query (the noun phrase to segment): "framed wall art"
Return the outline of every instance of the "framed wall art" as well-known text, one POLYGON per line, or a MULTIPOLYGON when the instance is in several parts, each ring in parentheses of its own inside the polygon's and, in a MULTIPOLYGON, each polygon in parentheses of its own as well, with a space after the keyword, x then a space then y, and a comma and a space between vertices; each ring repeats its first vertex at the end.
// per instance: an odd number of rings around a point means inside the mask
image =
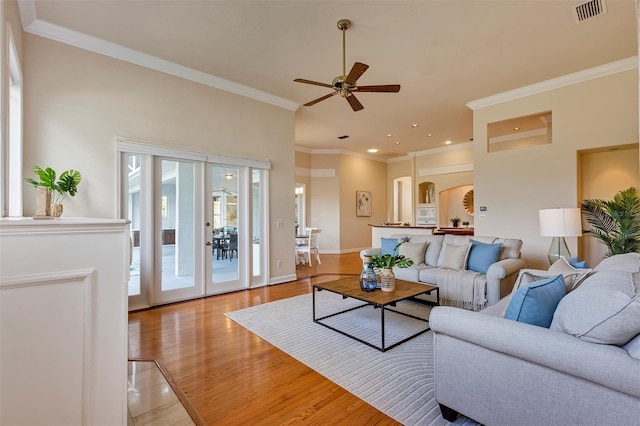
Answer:
POLYGON ((356 216, 361 217, 359 216, 368 217, 372 216, 372 191, 364 191, 356 190, 356 216))

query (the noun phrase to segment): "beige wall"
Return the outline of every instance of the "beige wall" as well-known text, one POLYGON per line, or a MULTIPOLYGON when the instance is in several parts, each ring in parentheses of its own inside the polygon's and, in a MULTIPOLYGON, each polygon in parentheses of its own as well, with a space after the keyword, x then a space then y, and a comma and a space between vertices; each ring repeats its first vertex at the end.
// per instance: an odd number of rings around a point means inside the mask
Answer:
MULTIPOLYGON (((598 199, 611 200, 618 191, 632 187, 640 190, 639 181, 640 177, 639 172, 640 165, 638 160, 639 150, 637 145, 617 147, 612 150, 585 151, 579 154, 579 200, 592 199, 598 199)), ((587 234, 578 240, 580 258, 586 260, 589 265, 595 265, 602 259, 607 250, 606 246, 593 237, 587 234)))
POLYGON ((322 228, 320 248, 323 253, 341 253, 358 251, 371 245, 371 231, 368 223, 380 223, 386 219, 387 179, 385 163, 347 154, 329 154, 317 153, 309 155, 298 151, 296 155, 296 182, 303 183, 308 182, 308 226, 322 228), (357 217, 355 196, 357 190, 372 191, 372 217, 357 217))
MULTIPOLYGON (((475 202, 476 208, 481 205, 487 206, 486 218, 475 217, 476 234, 520 238, 524 240, 523 257, 534 267, 548 267, 546 256, 551 239, 539 236, 538 209, 560 207, 577 207, 580 201, 578 197, 578 170, 577 151, 638 142, 638 79, 637 70, 632 70, 487 107, 474 111, 474 132, 475 202), (487 123, 548 110, 553 112, 553 144, 509 151, 487 153, 487 123)), ((567 238, 572 254, 577 254, 577 238, 567 238)))
POLYGON ((368 224, 379 224, 387 218, 387 168, 386 163, 343 154, 340 158, 340 192, 342 201, 340 211, 340 248, 342 252, 360 250, 371 246, 371 228, 368 224), (372 195, 372 217, 356 217, 356 190, 371 191, 372 195))
MULTIPOLYGON (((293 235, 294 223, 294 112, 229 93, 28 34, 24 34, 25 109, 24 114, 24 165, 29 169, 35 164, 61 169, 73 168, 82 171, 83 179, 76 198, 65 200, 65 216, 117 217, 117 188, 115 140, 116 136, 207 152, 271 160, 270 187, 270 236, 271 278, 295 275, 293 235), (275 228, 275 221, 284 221, 284 228, 275 228), (275 267, 277 260, 283 260, 283 267, 275 267)), ((25 215, 32 215, 35 209, 35 195, 32 188, 25 186, 25 215)))

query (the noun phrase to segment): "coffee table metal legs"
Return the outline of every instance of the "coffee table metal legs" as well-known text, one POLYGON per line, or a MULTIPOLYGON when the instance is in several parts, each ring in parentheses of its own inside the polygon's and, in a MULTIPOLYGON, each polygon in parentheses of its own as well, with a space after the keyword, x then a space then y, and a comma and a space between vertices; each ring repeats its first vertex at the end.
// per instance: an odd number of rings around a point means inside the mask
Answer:
MULTIPOLYGON (((321 290, 314 286, 312 287, 313 321, 330 329, 380 351, 384 352, 393 348, 426 332, 430 330, 430 326, 389 346, 386 346, 385 337, 385 310, 389 311, 428 323, 428 319, 422 318, 393 309, 390 309, 384 305, 368 303, 366 303, 341 311, 318 318, 316 314, 316 291, 321 290), (381 342, 380 346, 373 344, 327 324, 322 322, 322 320, 368 306, 372 306, 380 309, 381 338, 381 342)), ((438 302, 439 304, 439 289, 436 288, 438 302)), ((425 293, 430 293, 430 291, 425 293)))

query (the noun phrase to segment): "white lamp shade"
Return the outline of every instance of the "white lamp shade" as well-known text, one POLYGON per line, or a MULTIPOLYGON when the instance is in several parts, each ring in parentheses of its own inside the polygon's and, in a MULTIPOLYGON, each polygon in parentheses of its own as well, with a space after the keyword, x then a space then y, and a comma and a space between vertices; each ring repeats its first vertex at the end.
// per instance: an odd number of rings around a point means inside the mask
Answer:
POLYGON ((577 237, 582 235, 582 228, 580 208, 556 208, 554 209, 543 209, 539 210, 539 215, 540 235, 547 237, 577 237))

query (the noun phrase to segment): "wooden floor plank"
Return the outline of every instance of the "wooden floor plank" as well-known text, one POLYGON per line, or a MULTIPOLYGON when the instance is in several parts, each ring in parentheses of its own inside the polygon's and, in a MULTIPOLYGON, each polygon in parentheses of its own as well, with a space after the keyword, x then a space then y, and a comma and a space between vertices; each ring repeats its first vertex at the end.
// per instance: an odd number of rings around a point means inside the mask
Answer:
POLYGON ((207 424, 244 425, 264 425, 313 424, 395 425, 399 424, 384 414, 224 316, 224 313, 310 292, 314 283, 332 280, 352 274, 359 274, 362 264, 357 252, 339 255, 321 255, 322 264, 297 266, 298 281, 199 299, 131 313, 129 317, 129 357, 137 359, 159 359, 207 424))

